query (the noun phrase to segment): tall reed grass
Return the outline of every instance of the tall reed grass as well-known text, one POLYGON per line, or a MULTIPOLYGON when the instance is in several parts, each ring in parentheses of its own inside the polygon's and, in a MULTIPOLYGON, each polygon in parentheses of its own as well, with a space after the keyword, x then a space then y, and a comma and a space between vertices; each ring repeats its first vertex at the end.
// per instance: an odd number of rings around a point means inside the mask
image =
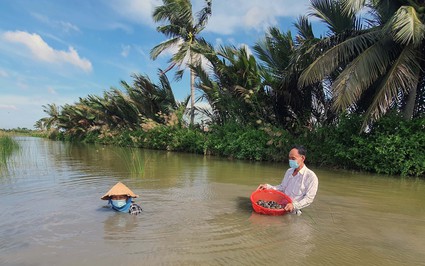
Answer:
POLYGON ((11 155, 13 151, 19 148, 19 146, 17 142, 9 135, 7 133, 1 132, 0 133, 0 164, 6 164, 7 158, 11 155))
POLYGON ((131 178, 140 178, 144 177, 145 173, 145 170, 148 163, 148 161, 142 153, 140 149, 134 148, 125 148, 127 149, 121 151, 118 155, 123 162, 131 178))

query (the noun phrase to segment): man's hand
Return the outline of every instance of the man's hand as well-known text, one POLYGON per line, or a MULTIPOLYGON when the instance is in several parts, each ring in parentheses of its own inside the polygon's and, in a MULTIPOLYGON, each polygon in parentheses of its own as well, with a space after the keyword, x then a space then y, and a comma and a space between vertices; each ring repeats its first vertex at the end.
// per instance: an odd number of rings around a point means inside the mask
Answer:
POLYGON ((258 190, 262 190, 267 189, 268 184, 260 184, 257 189, 258 190))
POLYGON ((294 209, 294 207, 292 203, 288 203, 288 205, 287 203, 284 209, 284 210, 288 212, 292 212, 294 209))

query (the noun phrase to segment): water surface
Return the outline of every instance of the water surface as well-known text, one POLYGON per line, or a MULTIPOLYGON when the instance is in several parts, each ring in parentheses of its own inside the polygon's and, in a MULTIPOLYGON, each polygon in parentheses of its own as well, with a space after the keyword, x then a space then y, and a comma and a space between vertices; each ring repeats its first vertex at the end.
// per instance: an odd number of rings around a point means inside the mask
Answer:
POLYGON ((0 193, 2 197, 0 227, 0 265, 240 265, 425 265, 425 183, 420 180, 402 179, 312 168, 319 177, 319 190, 315 201, 301 216, 289 215, 274 217, 253 213, 249 199, 251 192, 261 183, 279 184, 287 163, 278 164, 245 162, 196 155, 115 147, 62 143, 37 138, 17 137, 21 147, 0 170, 0 193), (145 211, 138 216, 117 213, 106 207, 100 197, 119 181, 123 182, 141 197, 137 201, 145 211))

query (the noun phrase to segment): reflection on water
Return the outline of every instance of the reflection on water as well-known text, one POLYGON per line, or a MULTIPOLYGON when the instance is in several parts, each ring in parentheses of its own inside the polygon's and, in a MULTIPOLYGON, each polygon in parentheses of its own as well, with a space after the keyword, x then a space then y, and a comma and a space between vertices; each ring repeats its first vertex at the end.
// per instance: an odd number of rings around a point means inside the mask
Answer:
POLYGON ((120 241, 128 241, 130 236, 134 235, 134 233, 137 229, 139 217, 136 215, 123 215, 120 213, 114 213, 114 215, 111 215, 103 222, 104 226, 104 239, 112 241, 118 241, 118 245, 120 241))
POLYGON ((0 226, 0 265, 183 265, 424 265, 425 251, 425 185, 423 181, 375 176, 315 169, 320 181, 318 194, 314 203, 304 211, 303 215, 263 216, 252 212, 249 196, 259 183, 279 184, 286 165, 232 161, 212 157, 156 151, 55 142, 42 139, 16 137, 22 148, 10 158, 7 170, 0 173, 0 192, 2 199, 0 226), (144 210, 141 215, 133 216, 112 211, 100 197, 118 181, 122 181, 141 197, 135 200, 144 210))

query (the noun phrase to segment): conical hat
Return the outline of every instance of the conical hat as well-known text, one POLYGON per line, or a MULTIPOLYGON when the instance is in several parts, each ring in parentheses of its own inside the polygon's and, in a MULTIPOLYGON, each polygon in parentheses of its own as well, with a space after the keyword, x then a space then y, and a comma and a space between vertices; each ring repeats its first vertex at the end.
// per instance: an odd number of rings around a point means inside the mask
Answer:
POLYGON ((120 182, 119 182, 111 188, 105 195, 100 198, 103 200, 108 200, 110 196, 117 195, 126 195, 133 198, 137 198, 139 196, 135 194, 129 189, 129 188, 122 183, 120 182))

